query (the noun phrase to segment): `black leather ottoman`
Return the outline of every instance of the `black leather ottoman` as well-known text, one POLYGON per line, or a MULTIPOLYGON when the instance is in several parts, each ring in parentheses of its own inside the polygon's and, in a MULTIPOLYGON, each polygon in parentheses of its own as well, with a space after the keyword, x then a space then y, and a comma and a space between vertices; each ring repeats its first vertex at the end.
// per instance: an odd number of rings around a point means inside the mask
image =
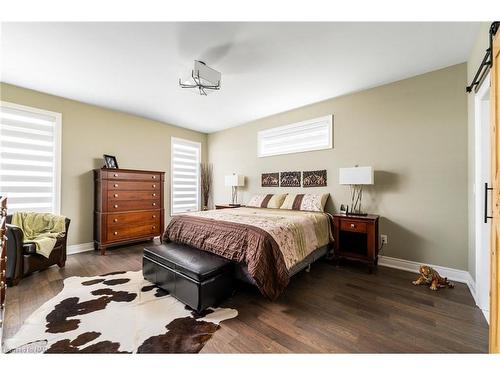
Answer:
POLYGON ((176 243, 169 243, 144 248, 143 260, 143 274, 145 279, 157 285, 187 305, 199 312, 208 307, 215 306, 224 299, 230 296, 233 290, 233 280, 232 263, 228 260, 213 254, 176 243))

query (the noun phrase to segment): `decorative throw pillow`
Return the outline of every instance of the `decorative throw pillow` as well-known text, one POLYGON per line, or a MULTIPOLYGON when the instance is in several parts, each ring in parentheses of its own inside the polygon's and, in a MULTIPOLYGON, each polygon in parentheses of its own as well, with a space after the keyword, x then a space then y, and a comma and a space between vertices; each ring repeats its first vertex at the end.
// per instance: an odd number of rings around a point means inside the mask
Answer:
POLYGON ((280 208, 283 209, 299 210, 306 211, 315 211, 324 212, 324 208, 329 195, 329 193, 324 194, 289 194, 283 203, 280 208))
POLYGON ((271 208, 280 208, 284 201, 287 194, 261 194, 257 195, 254 195, 247 204, 248 207, 271 208))

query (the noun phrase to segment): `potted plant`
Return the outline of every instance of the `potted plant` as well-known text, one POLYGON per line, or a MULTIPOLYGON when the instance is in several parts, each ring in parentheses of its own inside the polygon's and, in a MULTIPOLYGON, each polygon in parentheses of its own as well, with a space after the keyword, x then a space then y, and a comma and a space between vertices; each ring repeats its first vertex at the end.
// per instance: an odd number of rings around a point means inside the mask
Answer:
POLYGON ((201 185, 202 206, 202 210, 204 211, 208 210, 209 199, 211 191, 212 185, 212 174, 213 168, 211 163, 200 163, 201 185))

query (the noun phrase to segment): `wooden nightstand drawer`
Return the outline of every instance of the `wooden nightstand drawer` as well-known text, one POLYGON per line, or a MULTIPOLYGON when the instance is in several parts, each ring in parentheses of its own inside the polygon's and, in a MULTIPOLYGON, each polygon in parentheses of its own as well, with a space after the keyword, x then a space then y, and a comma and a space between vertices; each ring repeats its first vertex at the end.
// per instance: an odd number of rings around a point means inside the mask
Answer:
POLYGON ((343 231, 348 231, 362 233, 366 233, 367 231, 367 224, 363 222, 344 220, 343 219, 340 223, 340 229, 343 231))

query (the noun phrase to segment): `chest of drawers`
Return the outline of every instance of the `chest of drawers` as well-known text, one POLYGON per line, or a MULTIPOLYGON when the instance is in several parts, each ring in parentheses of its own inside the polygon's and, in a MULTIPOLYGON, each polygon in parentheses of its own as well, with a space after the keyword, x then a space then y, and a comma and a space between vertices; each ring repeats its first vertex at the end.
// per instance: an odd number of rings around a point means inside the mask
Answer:
POLYGON ((95 194, 94 233, 94 243, 96 250, 100 250, 103 256, 108 247, 139 241, 151 239, 162 234, 164 226, 164 172, 131 170, 125 169, 110 169, 105 168, 94 170, 95 194))

